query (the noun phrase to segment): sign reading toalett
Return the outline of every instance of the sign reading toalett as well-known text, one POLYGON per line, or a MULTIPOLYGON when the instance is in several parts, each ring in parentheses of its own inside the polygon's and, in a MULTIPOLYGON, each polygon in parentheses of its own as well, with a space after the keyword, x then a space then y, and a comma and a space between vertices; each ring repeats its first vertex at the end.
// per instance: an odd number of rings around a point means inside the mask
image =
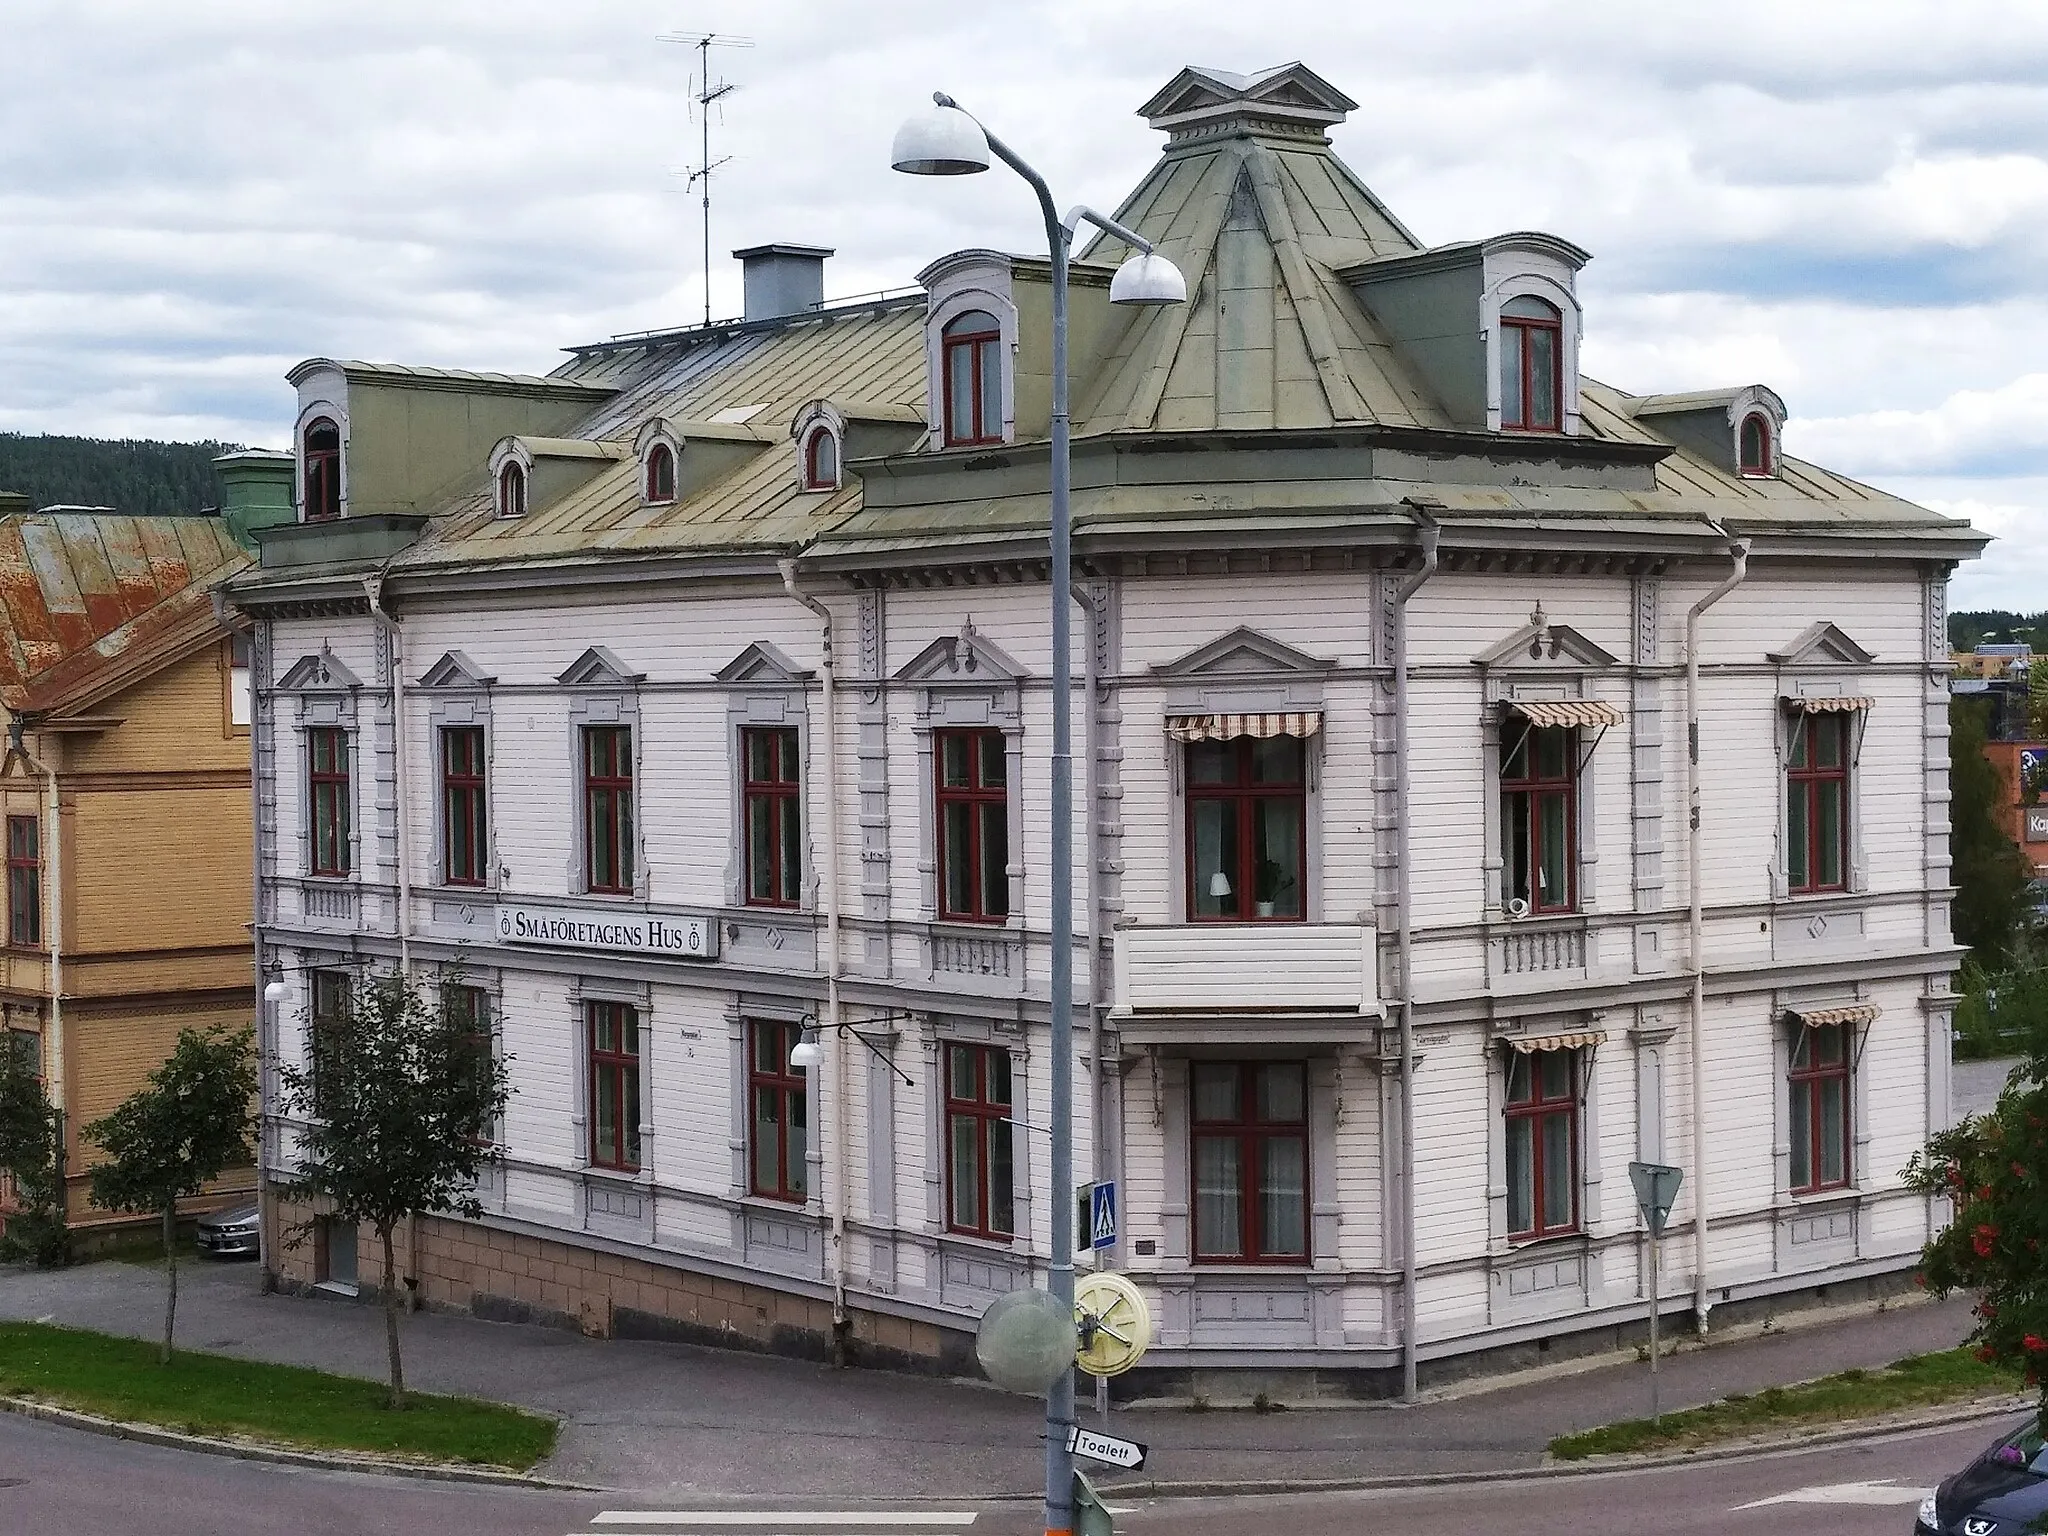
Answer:
POLYGON ((696 959, 715 958, 717 931, 714 923, 706 917, 509 906, 497 910, 497 935, 502 942, 602 951, 632 957, 696 959))
POLYGON ((1127 1470, 1138 1470, 1144 1467, 1149 1448, 1144 1444, 1088 1430, 1076 1424, 1068 1428, 1067 1447, 1069 1453, 1127 1470))

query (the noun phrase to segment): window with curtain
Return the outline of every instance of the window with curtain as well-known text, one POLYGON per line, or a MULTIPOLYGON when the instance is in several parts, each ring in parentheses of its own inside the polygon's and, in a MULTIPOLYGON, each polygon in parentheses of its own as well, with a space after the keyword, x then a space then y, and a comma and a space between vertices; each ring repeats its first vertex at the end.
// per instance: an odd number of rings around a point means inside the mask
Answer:
POLYGON ((1562 374, 1563 328, 1560 310, 1543 300, 1525 295, 1508 300, 1501 308, 1499 341, 1500 387, 1503 429, 1533 431, 1561 431, 1563 382, 1562 374))
POLYGON ((18 948, 33 948, 41 945, 41 871, 39 821, 35 815, 9 815, 6 824, 7 846, 6 850, 9 945, 18 948))
POLYGON ((945 397, 943 407, 944 441, 947 446, 1000 442, 1003 436, 1003 414, 1001 396, 1001 331, 995 315, 976 310, 961 314, 945 324, 941 336, 942 372, 945 397))
POLYGON ((651 503, 662 503, 674 501, 676 492, 676 460, 672 449, 665 443, 656 443, 648 452, 645 468, 645 500, 651 503))
POLYGON ((1793 895, 1845 890, 1848 831, 1850 738, 1853 716, 1847 713, 1802 714, 1794 719, 1787 771, 1787 888, 1793 895))
POLYGON ((308 777, 311 830, 311 873, 317 876, 347 876, 351 865, 351 779, 347 731, 336 727, 315 727, 308 730, 308 777))
POLYGON ((819 426, 812 430, 806 440, 804 460, 804 483, 808 490, 835 490, 839 483, 839 450, 837 438, 829 427, 819 426))
POLYGON ((1774 472, 1771 429, 1768 419, 1759 413, 1752 413, 1744 418, 1740 429, 1739 463, 1741 472, 1746 475, 1767 476, 1774 472))
POLYGON ((316 1113, 324 1114, 323 1102, 331 1089, 331 1064, 325 1060, 335 1036, 347 1027, 351 1000, 351 984, 348 972, 332 969, 314 969, 309 974, 310 1005, 309 1010, 309 1068, 313 1106, 316 1113))
POLYGON ((742 729, 743 797, 746 844, 746 904, 759 906, 792 907, 799 905, 801 869, 800 793, 797 730, 790 728, 746 728, 742 729))
POLYGON ((525 470, 518 463, 507 463, 501 470, 498 482, 496 512, 500 518, 517 518, 524 515, 527 505, 527 478, 525 470))
POLYGON ((586 889, 593 894, 631 895, 634 889, 635 857, 633 746, 630 726, 591 726, 583 728, 583 779, 586 889))
POLYGON ((808 1085, 805 1071, 791 1064, 789 1055, 802 1036, 797 1022, 758 1020, 749 1023, 750 1189, 754 1195, 801 1204, 807 1197, 808 1085))
POLYGON ((945 1048, 947 1064, 947 1206, 949 1231, 995 1240, 1008 1240, 1014 1233, 1014 1168, 1012 1150, 1012 1097, 1009 1053, 1001 1048, 949 1043, 945 1048))
POLYGON ((1500 788, 1504 904, 1520 901, 1529 914, 1564 913, 1576 910, 1578 739, 1573 727, 1539 727, 1511 714, 1501 721, 1500 788))
POLYGON ((1851 1181, 1850 1143, 1851 1139, 1850 1084, 1852 1040, 1848 1025, 1800 1026, 1793 1037, 1789 1067, 1789 1109, 1790 1185, 1792 1194, 1809 1194, 1848 1186, 1851 1181))
POLYGON ((939 916, 950 920, 1000 922, 1009 915, 1007 767, 1005 736, 1000 730, 947 730, 934 733, 935 798, 937 815, 939 916))
POLYGON ((1307 1264, 1309 1195, 1307 1069, 1306 1062, 1193 1062, 1190 1067, 1194 1259, 1207 1262, 1307 1264))
POLYGON ((307 423, 303 433, 303 519, 308 522, 333 520, 341 516, 341 454, 339 428, 332 419, 318 417, 307 423))
POLYGON ((1186 798, 1187 909, 1192 921, 1302 921, 1306 912, 1306 819, 1305 742, 1297 736, 1189 742, 1185 748, 1186 798))
POLYGON ((590 1094, 589 1133, 589 1159, 593 1166, 627 1172, 638 1172, 641 1163, 640 1102, 641 1045, 638 1009, 622 1002, 592 1000, 585 1003, 590 1094))
POLYGON ((1553 1236, 1578 1231, 1578 1139, 1579 1133, 1578 1052, 1562 1049, 1532 1052, 1509 1051, 1506 1066, 1505 1114, 1508 1236, 1519 1239, 1553 1236))
POLYGON ((441 730, 443 782, 443 881, 448 885, 478 887, 486 884, 487 830, 486 774, 482 726, 446 727, 441 730))

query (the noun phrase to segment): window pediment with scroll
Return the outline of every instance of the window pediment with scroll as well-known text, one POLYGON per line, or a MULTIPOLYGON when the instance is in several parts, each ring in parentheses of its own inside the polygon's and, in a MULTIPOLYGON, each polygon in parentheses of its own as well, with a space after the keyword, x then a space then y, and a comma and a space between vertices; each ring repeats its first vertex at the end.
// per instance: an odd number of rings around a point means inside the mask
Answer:
POLYGON ((715 673, 716 679, 727 684, 757 687, 802 687, 815 675, 809 670, 801 668, 778 648, 767 642, 755 642, 715 673))
POLYGON ((324 649, 319 653, 305 656, 291 666, 276 685, 276 691, 304 693, 347 691, 361 686, 360 679, 330 651, 324 649))
POLYGON ((1169 662, 1153 666, 1152 673, 1167 684, 1166 712, 1170 719, 1197 717, 1311 715, 1320 721, 1324 700, 1324 685, 1336 662, 1313 656, 1248 627, 1241 626, 1169 662))
POLYGON ((975 628, 970 618, 956 634, 942 636, 930 643, 895 674, 897 681, 922 684, 1011 685, 1029 674, 1023 666, 975 628))

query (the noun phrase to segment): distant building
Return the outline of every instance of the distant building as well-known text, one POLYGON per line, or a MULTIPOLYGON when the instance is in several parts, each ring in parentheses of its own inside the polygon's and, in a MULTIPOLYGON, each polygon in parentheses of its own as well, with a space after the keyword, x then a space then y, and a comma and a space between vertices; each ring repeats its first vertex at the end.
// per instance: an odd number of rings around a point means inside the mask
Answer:
MULTIPOLYGON (((1630 1161, 1683 1166, 1657 1306, 1696 1314, 1904 1281, 1940 1211, 1898 1173, 1950 1112, 1947 575, 1985 542, 1972 528, 1783 453, 1784 402, 1766 386, 1634 396, 1580 374, 1580 247, 1527 231, 1426 250, 1332 152, 1326 131, 1356 105, 1299 64, 1247 78, 1188 69, 1145 106, 1165 151, 1117 212, 1186 272, 1189 304, 1135 315, 1109 303, 1115 243, 1084 250, 1073 272, 1077 967, 1081 1173, 1119 1181, 1123 1223, 1111 1256, 1153 1299, 1152 1386, 1189 1390, 1211 1370, 1310 1371, 1326 1393, 1385 1392, 1409 1353, 1433 1371, 1490 1351, 1605 1348, 1651 1306, 1630 1161)), ((938 256, 915 297, 821 306, 823 250, 779 245, 749 251, 744 321, 585 344, 546 379, 313 359, 297 367, 300 522, 270 530, 231 599, 255 624, 260 973, 291 995, 266 1027, 279 1060, 400 956, 492 1031, 515 1084, 481 1221, 423 1221, 405 1262, 431 1301, 615 1332, 962 1362, 979 1313, 1049 1263, 1048 1110, 1048 261, 977 248, 938 256)), ((268 1253, 286 1281, 348 1285, 369 1235, 335 1223, 295 1250, 273 1203, 268 1253)), ((297 1166, 303 1127, 266 1102, 265 1181, 297 1166)))

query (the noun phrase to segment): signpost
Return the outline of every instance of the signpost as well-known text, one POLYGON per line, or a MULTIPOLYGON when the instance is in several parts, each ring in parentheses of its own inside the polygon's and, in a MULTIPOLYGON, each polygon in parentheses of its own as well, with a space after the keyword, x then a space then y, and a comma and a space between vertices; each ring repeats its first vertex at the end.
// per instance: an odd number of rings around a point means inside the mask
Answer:
POLYGON ((1147 1445, 1092 1431, 1075 1424, 1068 1430, 1067 1449, 1071 1453, 1126 1470, 1136 1471, 1144 1467, 1148 1451, 1147 1445))
POLYGON ((1658 1267, 1660 1239, 1682 1181, 1682 1169, 1672 1166, 1632 1161, 1629 1170, 1639 1210, 1648 1229, 1648 1283, 1651 1389, 1653 1422, 1661 1423, 1659 1368, 1659 1290, 1658 1267))

